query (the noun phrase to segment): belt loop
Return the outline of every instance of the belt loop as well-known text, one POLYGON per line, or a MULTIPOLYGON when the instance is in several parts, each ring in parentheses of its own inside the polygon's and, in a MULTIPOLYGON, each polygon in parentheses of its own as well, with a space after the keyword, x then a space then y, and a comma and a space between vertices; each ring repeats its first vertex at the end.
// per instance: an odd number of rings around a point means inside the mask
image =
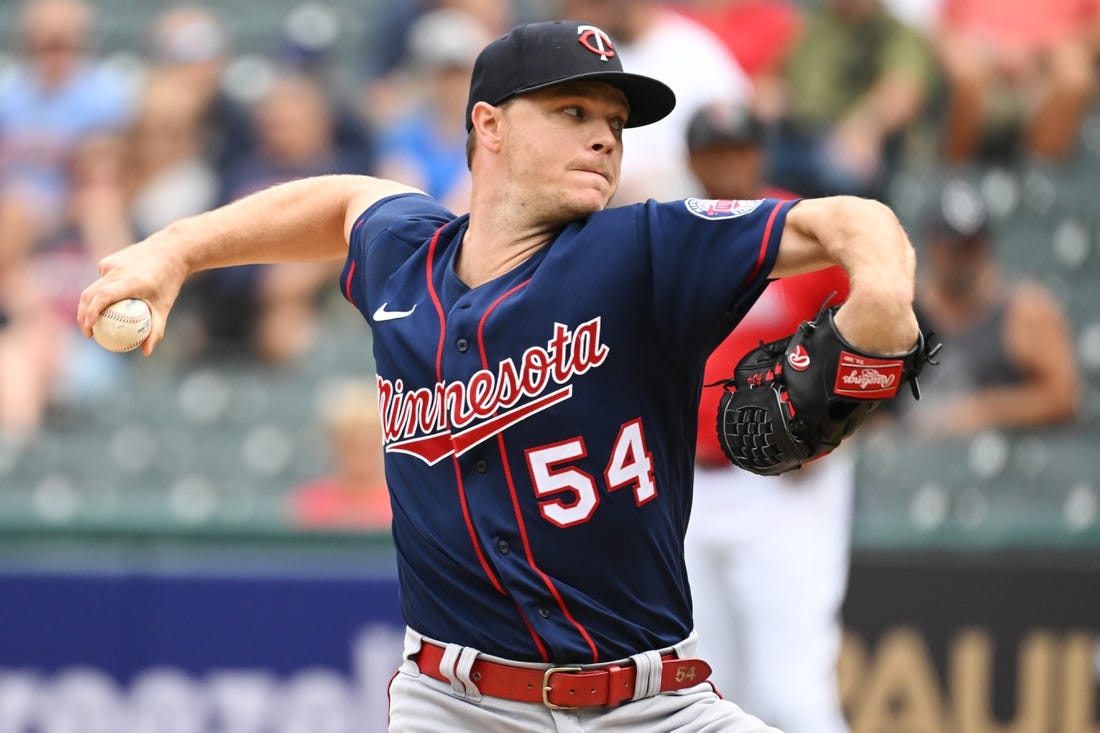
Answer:
POLYGON ((693 629, 687 637, 673 646, 672 650, 676 657, 681 659, 695 657, 697 648, 698 635, 697 631, 693 629))
POLYGON ((414 676, 418 676, 421 673, 419 667, 415 660, 423 645, 423 637, 421 634, 410 627, 406 626, 403 645, 403 657, 402 670, 414 676))
POLYGON ((663 669, 661 655, 658 651, 650 651, 633 655, 629 658, 634 662, 636 669, 636 676, 632 700, 638 700, 654 696, 660 692, 661 686, 663 669))
POLYGON ((453 694, 460 697, 464 697, 466 693, 465 684, 456 673, 456 666, 464 647, 456 644, 446 644, 443 656, 440 662, 440 672, 450 683, 452 688, 453 694))
POLYGON ((455 668, 455 674, 458 680, 462 682, 465 690, 464 697, 474 702, 480 702, 482 698, 481 693, 475 681, 475 676, 471 673, 473 665, 478 655, 477 650, 469 647, 462 647, 455 668))

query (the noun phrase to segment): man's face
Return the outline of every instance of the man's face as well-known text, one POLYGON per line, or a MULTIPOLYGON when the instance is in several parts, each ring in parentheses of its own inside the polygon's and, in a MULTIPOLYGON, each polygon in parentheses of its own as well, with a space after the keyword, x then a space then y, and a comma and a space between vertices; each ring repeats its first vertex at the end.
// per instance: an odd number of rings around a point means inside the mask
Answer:
POLYGON ((524 194, 525 206, 536 207, 551 219, 565 222, 605 209, 618 187, 623 152, 622 131, 629 113, 625 95, 615 87, 601 82, 569 82, 543 90, 518 96, 505 105, 502 132, 502 154, 505 158, 510 181, 524 194))

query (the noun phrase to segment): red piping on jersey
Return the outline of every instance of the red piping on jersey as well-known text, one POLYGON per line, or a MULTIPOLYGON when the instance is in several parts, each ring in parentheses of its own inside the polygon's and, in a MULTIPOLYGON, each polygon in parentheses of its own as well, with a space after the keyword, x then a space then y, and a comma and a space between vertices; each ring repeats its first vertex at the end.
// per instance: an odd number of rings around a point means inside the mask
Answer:
POLYGON ((346 299, 354 305, 357 305, 352 297, 351 286, 352 281, 356 268, 356 262, 353 260, 350 264, 347 276, 344 283, 344 294, 346 299))
MULTIPOLYGON (((440 326, 440 334, 436 357, 436 382, 442 382, 442 357, 446 333, 446 318, 439 296, 434 287, 433 268, 436 249, 443 227, 439 227, 430 242, 426 265, 427 288, 438 315, 440 326)), ((461 474, 461 468, 456 454, 453 459, 460 503, 465 523, 478 561, 486 575, 499 593, 505 594, 503 587, 490 567, 474 532, 461 474)))
MULTIPOLYGON (((353 277, 356 269, 356 263, 353 259, 350 264, 348 274, 343 285, 345 298, 354 305, 358 306, 355 302, 352 296, 351 286, 353 277)), ((365 219, 361 215, 354 224, 350 233, 349 238, 365 223, 365 219)))
POLYGON ((573 617, 560 593, 550 578, 535 564, 526 528, 521 515, 515 484, 506 456, 507 456, 503 435, 497 435, 498 443, 508 486, 519 530, 528 564, 540 577, 552 595, 565 618, 577 629, 588 645, 592 654, 592 663, 599 662, 598 651, 591 636, 583 626, 573 617))
MULTIPOLYGON (((507 453, 502 434, 498 434, 497 438, 503 467, 512 502, 517 524, 527 561, 532 570, 539 576, 555 600, 564 617, 573 625, 585 640, 592 653, 592 663, 598 662, 598 651, 589 633, 572 615, 560 593, 550 578, 535 564, 526 527, 522 517, 515 484, 507 458, 507 453)), ((484 330, 487 319, 496 307, 507 298, 528 284, 530 280, 526 280, 502 295, 487 308, 479 323, 478 330, 478 342, 483 368, 488 370, 488 363, 484 339, 484 330)), ((534 630, 527 621, 521 610, 521 614, 541 651, 544 660, 548 662, 548 657, 534 630)))
POLYGON ((430 242, 426 265, 426 275, 428 291, 437 312, 440 324, 440 330, 436 358, 436 374, 437 382, 442 382, 441 364, 446 332, 446 317, 439 297, 434 287, 433 275, 435 251, 442 231, 444 227, 440 227, 434 234, 430 242))
POLYGON ((766 259, 768 244, 775 219, 780 209, 784 206, 786 202, 782 202, 774 207, 768 219, 763 235, 757 261, 753 269, 745 282, 744 286, 749 285, 759 272, 763 265, 766 259))
POLYGON ((517 602, 516 607, 520 617, 536 645, 538 649, 542 661, 549 662, 550 660, 549 654, 541 640, 537 635, 519 604, 517 602))

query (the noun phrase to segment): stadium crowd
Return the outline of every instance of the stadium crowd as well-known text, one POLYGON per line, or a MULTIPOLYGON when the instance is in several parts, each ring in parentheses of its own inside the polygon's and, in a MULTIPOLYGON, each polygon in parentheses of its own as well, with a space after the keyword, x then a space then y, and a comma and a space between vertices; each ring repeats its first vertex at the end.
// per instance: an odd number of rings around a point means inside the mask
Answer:
MULTIPOLYGON (((22 5, 7 41, 10 61, 0 77, 0 430, 6 441, 31 440, 55 404, 97 397, 117 383, 121 360, 76 339, 71 317, 76 297, 102 256, 173 221, 292 177, 337 172, 364 172, 414 184, 461 213, 468 187, 461 119, 472 58, 485 42, 517 22, 563 14, 591 18, 620 39, 620 52, 635 69, 661 69, 681 97, 676 116, 638 145, 648 152, 627 165, 619 201, 696 195, 701 189, 688 171, 684 135, 689 115, 708 102, 729 100, 749 106, 766 126, 770 183, 804 195, 851 193, 890 200, 893 177, 911 155, 913 137, 936 138, 924 150, 949 170, 1025 156, 1058 164, 1073 152, 1094 93, 1100 3, 1083 1, 999 3, 994 0, 832 0, 802 4, 788 0, 701 0, 669 3, 592 0, 529 2, 447 0, 384 4, 366 21, 351 84, 337 82, 333 70, 339 25, 317 3, 295 9, 266 49, 266 65, 231 84, 227 72, 235 52, 233 28, 217 5, 162 5, 130 49, 100 49, 96 5, 79 0, 30 0, 22 5)), ((177 314, 181 359, 230 356, 291 365, 309 354, 322 301, 336 276, 332 266, 232 268, 195 277, 177 314)))

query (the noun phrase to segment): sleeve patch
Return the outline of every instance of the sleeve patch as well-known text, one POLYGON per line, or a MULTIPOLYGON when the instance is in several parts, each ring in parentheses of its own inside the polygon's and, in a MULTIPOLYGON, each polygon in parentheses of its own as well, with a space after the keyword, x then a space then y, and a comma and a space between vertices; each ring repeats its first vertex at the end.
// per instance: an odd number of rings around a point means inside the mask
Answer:
POLYGON ((726 200, 689 198, 684 200, 684 205, 690 213, 702 219, 721 220, 736 218, 750 213, 756 209, 762 204, 764 200, 726 200))

